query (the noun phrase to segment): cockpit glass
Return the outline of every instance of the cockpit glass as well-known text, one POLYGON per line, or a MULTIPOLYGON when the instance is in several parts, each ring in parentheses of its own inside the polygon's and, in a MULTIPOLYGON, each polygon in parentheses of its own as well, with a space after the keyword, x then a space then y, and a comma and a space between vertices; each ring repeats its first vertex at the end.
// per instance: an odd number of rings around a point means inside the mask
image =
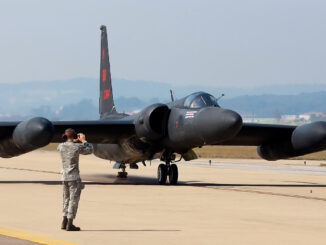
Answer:
POLYGON ((184 106, 186 107, 193 108, 212 107, 212 106, 219 107, 215 97, 206 93, 195 93, 197 94, 190 95, 185 101, 184 106))
POLYGON ((206 103, 203 97, 201 96, 199 96, 195 98, 190 105, 190 108, 198 108, 205 107, 206 105, 206 103))

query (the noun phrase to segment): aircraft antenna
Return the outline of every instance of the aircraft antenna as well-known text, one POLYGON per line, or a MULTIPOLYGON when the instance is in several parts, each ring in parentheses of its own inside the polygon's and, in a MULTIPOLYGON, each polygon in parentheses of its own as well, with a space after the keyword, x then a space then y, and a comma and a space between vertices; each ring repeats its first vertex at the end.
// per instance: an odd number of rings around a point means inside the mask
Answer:
POLYGON ((216 99, 217 103, 221 98, 225 96, 225 94, 223 93, 216 99))
POLYGON ((174 97, 173 92, 170 88, 171 101, 173 102, 174 101, 174 97))

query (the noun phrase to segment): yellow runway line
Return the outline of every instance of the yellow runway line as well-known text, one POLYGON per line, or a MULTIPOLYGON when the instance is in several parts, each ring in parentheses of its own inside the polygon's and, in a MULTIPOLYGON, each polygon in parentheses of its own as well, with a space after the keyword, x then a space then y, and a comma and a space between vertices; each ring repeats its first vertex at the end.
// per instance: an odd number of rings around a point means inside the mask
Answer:
POLYGON ((2 235, 20 239, 30 241, 41 244, 52 245, 76 245, 78 244, 62 241, 56 239, 50 238, 43 236, 27 233, 9 229, 3 228, 0 227, 0 235, 2 235))
POLYGON ((0 232, 0 235, 7 236, 7 237, 11 237, 23 240, 25 240, 41 244, 53 245, 55 244, 51 244, 47 242, 36 240, 29 238, 21 236, 15 235, 8 233, 0 232))

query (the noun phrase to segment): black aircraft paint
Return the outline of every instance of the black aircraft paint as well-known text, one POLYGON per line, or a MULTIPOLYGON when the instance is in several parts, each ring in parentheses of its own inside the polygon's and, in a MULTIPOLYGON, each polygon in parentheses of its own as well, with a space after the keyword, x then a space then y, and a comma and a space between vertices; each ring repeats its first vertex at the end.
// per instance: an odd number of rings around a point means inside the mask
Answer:
POLYGON ((112 94, 113 92, 112 87, 111 72, 109 58, 109 54, 107 34, 106 27, 104 26, 100 26, 101 32, 101 49, 100 82, 100 95, 99 108, 100 118, 104 118, 111 114, 115 114, 117 113, 115 107, 113 98, 112 94))
POLYGON ((114 104, 106 27, 101 25, 101 55, 100 78, 100 95, 99 104, 100 120, 92 121, 50 121, 44 118, 35 118, 22 122, 0 122, 0 157, 8 158, 17 156, 34 150, 53 142, 62 142, 61 136, 66 128, 73 128, 77 131, 85 133, 89 142, 94 145, 94 154, 100 158, 119 162, 119 166, 124 171, 127 164, 134 168, 139 167, 135 164, 159 157, 165 163, 158 166, 158 180, 159 184, 165 184, 169 176, 169 184, 176 184, 178 179, 178 169, 176 165, 172 164, 175 160, 175 153, 179 153, 186 160, 191 160, 196 158, 193 148, 209 145, 244 145, 257 146, 257 150, 260 156, 267 160, 274 160, 302 155, 326 149, 326 122, 316 122, 300 126, 274 125, 269 125, 249 123, 243 123, 240 115, 234 111, 222 108, 218 104, 216 98, 206 92, 197 92, 183 98, 167 104, 158 103, 151 105, 134 115, 129 115, 118 113, 114 104))

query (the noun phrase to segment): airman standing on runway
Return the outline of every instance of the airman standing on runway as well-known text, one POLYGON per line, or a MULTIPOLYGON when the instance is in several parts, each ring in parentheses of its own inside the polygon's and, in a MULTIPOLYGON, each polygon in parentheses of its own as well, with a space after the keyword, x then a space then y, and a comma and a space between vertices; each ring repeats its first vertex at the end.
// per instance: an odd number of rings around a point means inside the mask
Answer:
POLYGON ((81 191, 84 187, 79 174, 79 154, 87 155, 92 153, 93 149, 92 145, 87 142, 84 134, 76 134, 75 130, 71 129, 67 129, 64 134, 62 138, 66 141, 60 144, 57 149, 61 153, 62 163, 62 169, 63 193, 63 220, 61 228, 70 231, 78 231, 81 229, 73 225, 73 219, 75 219, 78 207, 78 204, 80 199, 81 191))

